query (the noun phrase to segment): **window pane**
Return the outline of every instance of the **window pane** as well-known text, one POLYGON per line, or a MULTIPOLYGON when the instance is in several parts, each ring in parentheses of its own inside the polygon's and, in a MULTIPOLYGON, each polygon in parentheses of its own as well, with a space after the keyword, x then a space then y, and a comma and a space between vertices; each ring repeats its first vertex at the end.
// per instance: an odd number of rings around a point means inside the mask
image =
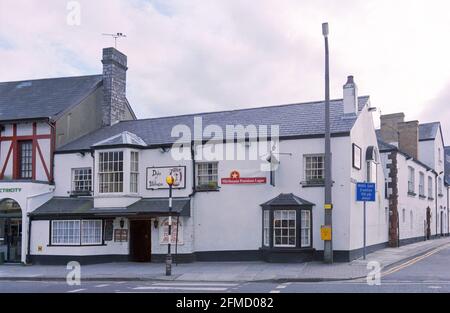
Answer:
POLYGON ((274 246, 281 246, 292 247, 296 246, 296 210, 275 210, 274 213, 274 230, 273 234, 274 238, 274 246))
POLYGON ((118 152, 101 152, 99 159, 99 193, 110 193, 123 192, 123 152, 122 151, 118 152))

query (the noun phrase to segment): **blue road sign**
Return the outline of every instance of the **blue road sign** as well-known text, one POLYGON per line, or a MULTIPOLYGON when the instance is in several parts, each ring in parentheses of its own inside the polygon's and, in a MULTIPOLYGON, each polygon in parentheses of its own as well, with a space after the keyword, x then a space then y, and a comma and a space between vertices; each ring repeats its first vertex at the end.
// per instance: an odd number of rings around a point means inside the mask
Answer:
POLYGON ((357 201, 363 201, 374 202, 375 200, 375 194, 376 192, 375 183, 357 183, 356 188, 356 195, 357 201))

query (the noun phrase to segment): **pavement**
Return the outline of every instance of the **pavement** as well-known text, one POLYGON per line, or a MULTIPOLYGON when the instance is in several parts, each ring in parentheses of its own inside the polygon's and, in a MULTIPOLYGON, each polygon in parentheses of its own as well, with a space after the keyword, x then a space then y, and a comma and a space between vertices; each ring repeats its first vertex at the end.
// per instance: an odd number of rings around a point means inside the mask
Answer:
MULTIPOLYGON (((161 263, 110 263, 81 266, 81 281, 93 281, 111 282, 140 281, 207 282, 276 282, 280 283, 287 282, 327 282, 352 280, 365 278, 372 269, 367 268, 368 262, 377 261, 384 272, 403 263, 443 246, 450 245, 450 237, 401 246, 400 248, 390 248, 382 249, 367 255, 366 260, 359 259, 349 263, 335 263, 331 265, 320 262, 294 263, 238 262, 197 262, 186 264, 172 265, 172 276, 165 276, 165 265, 161 263)), ((66 266, 36 265, 0 265, 0 281, 66 281, 66 277, 69 271, 66 266)))

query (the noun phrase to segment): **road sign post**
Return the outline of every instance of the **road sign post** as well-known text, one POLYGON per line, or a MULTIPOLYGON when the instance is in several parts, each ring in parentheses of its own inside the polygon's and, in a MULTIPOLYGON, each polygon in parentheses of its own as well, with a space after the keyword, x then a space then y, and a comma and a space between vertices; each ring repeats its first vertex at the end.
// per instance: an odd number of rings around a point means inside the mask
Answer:
POLYGON ((356 186, 356 201, 361 202, 363 202, 363 256, 364 261, 366 258, 366 206, 366 202, 373 202, 375 201, 375 197, 376 189, 375 183, 367 183, 363 182, 365 183, 357 183, 356 186))

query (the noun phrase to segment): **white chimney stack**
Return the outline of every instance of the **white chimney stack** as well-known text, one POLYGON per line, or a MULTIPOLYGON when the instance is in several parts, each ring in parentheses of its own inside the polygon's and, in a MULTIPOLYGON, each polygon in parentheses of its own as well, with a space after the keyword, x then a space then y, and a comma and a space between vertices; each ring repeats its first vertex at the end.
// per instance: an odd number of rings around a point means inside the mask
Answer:
POLYGON ((356 114, 358 111, 358 92, 357 85, 355 84, 353 76, 348 76, 347 82, 346 83, 343 87, 343 98, 344 114, 356 114))

